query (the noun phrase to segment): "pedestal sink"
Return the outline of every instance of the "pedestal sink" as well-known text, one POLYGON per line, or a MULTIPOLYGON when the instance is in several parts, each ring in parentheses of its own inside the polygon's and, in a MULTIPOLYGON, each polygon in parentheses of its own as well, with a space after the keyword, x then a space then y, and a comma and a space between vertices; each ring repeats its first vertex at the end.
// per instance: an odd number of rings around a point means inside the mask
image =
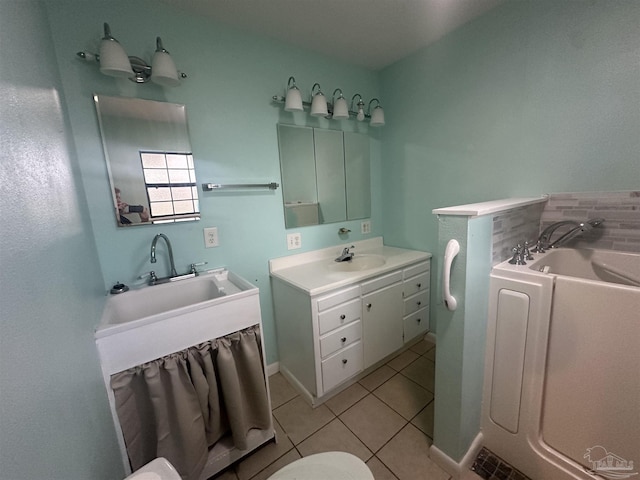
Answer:
POLYGON ((327 268, 332 271, 337 272, 351 272, 362 271, 380 267, 385 265, 386 261, 383 256, 374 254, 356 254, 351 260, 339 262, 332 261, 328 264, 327 268))

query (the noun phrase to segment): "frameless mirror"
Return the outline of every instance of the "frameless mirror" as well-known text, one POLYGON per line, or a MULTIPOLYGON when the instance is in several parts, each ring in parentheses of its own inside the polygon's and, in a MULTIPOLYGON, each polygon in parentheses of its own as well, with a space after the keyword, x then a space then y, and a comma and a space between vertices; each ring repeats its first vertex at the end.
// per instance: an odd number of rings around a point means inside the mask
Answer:
POLYGON ((125 226, 195 220, 200 218, 198 195, 192 151, 188 131, 185 105, 139 99, 94 95, 109 177, 117 226, 125 226))
POLYGON ((363 134, 288 125, 278 125, 278 136, 286 228, 294 228, 303 226, 338 222, 369 217, 371 213, 370 186, 369 137, 363 134))

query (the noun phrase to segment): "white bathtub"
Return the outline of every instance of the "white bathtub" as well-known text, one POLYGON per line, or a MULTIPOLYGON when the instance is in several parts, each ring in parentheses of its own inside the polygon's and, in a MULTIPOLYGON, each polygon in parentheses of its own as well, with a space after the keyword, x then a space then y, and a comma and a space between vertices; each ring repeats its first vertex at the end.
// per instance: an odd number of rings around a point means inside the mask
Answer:
POLYGON ((637 477, 640 464, 640 255, 599 250, 558 249, 539 255, 527 265, 516 266, 505 262, 496 266, 491 273, 490 303, 487 339, 482 427, 485 446, 535 480, 556 480, 637 477))

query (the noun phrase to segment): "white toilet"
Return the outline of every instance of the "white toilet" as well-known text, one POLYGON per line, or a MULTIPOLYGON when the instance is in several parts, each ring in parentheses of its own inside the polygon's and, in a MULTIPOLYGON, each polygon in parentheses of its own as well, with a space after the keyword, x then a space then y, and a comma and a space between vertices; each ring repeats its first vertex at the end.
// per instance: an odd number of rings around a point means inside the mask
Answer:
MULTIPOLYGON (((372 473, 363 461, 354 455, 344 452, 326 452, 305 457, 291 463, 281 469, 271 476, 267 480, 374 480, 372 473)), ((181 480, 180 476, 173 466, 164 458, 157 458, 130 475, 124 480, 181 480)))
POLYGON ((269 480, 374 480, 372 473, 363 461, 354 455, 344 452, 326 452, 305 457, 291 463, 281 469, 267 479, 269 480))

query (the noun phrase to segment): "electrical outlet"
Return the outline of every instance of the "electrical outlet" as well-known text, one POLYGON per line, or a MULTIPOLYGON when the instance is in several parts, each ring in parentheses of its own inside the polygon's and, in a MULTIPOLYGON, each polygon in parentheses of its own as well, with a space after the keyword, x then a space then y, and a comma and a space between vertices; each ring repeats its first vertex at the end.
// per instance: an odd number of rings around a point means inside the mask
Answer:
POLYGON ((371 232, 371 220, 361 221, 361 233, 364 234, 370 234, 371 232))
POLYGON ((210 248, 219 246, 218 230, 217 227, 208 227, 204 229, 204 234, 205 248, 210 248))
POLYGON ((287 249, 290 250, 297 249, 301 248, 301 234, 299 233, 290 233, 292 234, 287 234, 287 249))

